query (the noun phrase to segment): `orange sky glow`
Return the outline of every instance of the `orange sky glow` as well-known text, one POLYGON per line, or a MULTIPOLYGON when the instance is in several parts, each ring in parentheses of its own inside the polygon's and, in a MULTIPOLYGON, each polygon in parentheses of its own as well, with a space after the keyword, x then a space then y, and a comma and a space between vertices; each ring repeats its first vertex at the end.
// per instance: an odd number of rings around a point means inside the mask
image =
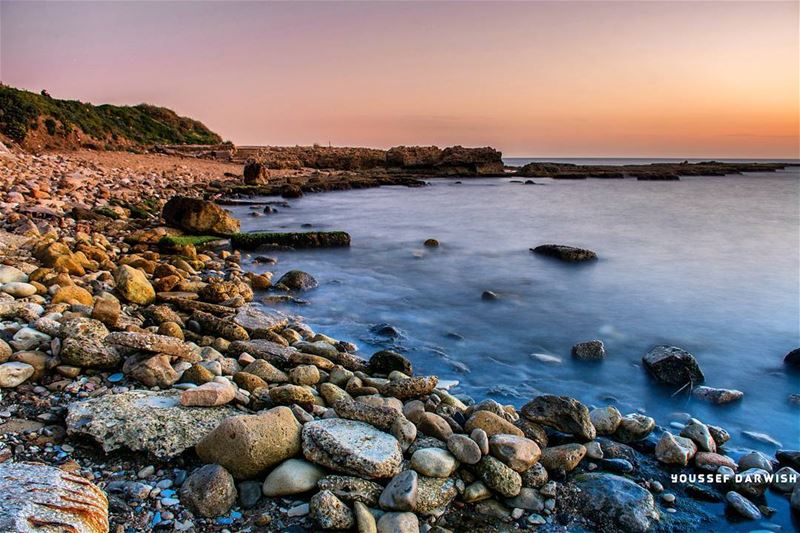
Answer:
POLYGON ((36 91, 46 89, 55 97, 114 104, 154 103, 198 119, 236 144, 324 144, 387 147, 401 144, 495 146, 509 156, 569 156, 781 158, 800 158, 800 2, 402 2, 22 2, 2 0, 0 7, 0 77, 3 83, 36 91))

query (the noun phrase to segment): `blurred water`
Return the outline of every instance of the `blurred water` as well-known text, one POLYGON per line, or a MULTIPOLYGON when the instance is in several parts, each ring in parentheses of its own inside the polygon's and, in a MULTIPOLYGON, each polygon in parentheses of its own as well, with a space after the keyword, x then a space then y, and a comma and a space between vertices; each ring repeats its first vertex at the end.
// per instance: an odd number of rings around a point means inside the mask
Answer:
MULTIPOLYGON (((709 423, 726 426, 736 446, 773 452, 776 448, 747 439, 742 430, 765 431, 789 448, 800 448, 800 409, 787 403, 788 394, 800 392, 800 377, 783 368, 782 356, 800 345, 800 183, 797 169, 787 172, 686 179, 674 183, 629 180, 535 180, 542 185, 524 185, 505 179, 432 180, 429 187, 413 189, 391 187, 305 196, 273 215, 249 217, 247 207, 234 208, 245 230, 305 230, 303 223, 320 230, 345 230, 353 236, 351 249, 268 253, 280 259, 274 273, 296 268, 311 272, 322 285, 304 296, 311 305, 280 308, 304 315, 311 325, 334 336, 358 342, 365 356, 391 344, 403 349, 418 371, 461 381, 455 392, 521 405, 537 392, 566 394, 596 405, 614 403, 624 412, 641 409, 666 426, 671 412, 686 411, 709 423), (715 407, 654 384, 641 367, 641 356, 655 344, 674 344, 696 354, 710 386, 741 389, 746 395, 741 403, 715 407), (601 257, 591 264, 565 264, 529 253, 529 247, 552 242, 591 248, 601 257), (608 358, 599 364, 571 360, 571 345, 595 338, 604 340, 608 358), (404 337, 392 341, 370 333, 370 326, 384 321, 400 329, 404 337), (426 238, 436 238, 443 244, 435 250, 421 246, 426 238), (499 301, 481 301, 484 289, 500 294, 499 301)), ((786 502, 770 502, 786 510, 786 502)))

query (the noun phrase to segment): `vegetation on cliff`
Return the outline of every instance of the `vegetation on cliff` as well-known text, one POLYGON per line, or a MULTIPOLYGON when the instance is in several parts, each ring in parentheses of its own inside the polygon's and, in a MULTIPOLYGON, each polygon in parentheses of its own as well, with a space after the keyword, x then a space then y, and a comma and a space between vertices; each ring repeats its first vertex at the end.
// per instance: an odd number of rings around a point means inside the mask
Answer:
POLYGON ((132 106, 94 105, 73 100, 53 99, 45 90, 40 94, 0 85, 0 133, 23 146, 34 148, 59 147, 79 147, 85 145, 107 148, 137 147, 158 144, 218 144, 222 142, 221 137, 196 120, 179 116, 172 110, 145 104, 132 106))

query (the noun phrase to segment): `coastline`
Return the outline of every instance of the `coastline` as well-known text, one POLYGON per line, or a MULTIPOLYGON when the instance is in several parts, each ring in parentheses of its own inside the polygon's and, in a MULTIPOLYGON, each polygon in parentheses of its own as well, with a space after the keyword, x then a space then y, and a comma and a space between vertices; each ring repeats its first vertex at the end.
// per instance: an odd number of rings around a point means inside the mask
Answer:
MULTIPOLYGON (((413 377, 412 363, 400 354, 359 355, 347 339, 332 339, 290 318, 268 310, 242 312, 261 290, 291 296, 312 282, 300 274, 282 282, 295 291, 274 290, 282 281, 242 271, 237 250, 178 241, 166 249, 161 237, 179 232, 160 225, 163 201, 179 194, 217 198, 269 193, 292 194, 351 187, 409 183, 363 180, 336 171, 323 175, 301 171, 274 185, 267 171, 264 184, 241 189, 241 165, 169 156, 124 156, 110 166, 103 156, 19 155, 15 162, 5 162, 5 226, 3 260, 16 285, 3 287, 4 318, 20 323, 9 339, 9 360, 18 372, 34 371, 2 397, 2 409, 10 413, 14 446, 0 450, 5 460, 42 460, 89 478, 109 493, 112 525, 134 524, 139 529, 185 525, 188 520, 205 531, 247 525, 269 529, 309 523, 308 511, 318 525, 371 524, 370 519, 335 479, 316 495, 314 485, 287 496, 294 502, 311 502, 310 508, 261 497, 250 510, 230 495, 258 494, 265 474, 281 462, 305 457, 313 467, 291 463, 291 476, 343 473, 380 485, 360 484, 376 495, 367 505, 389 511, 386 522, 441 517, 430 531, 549 526, 564 520, 629 530, 694 528, 710 516, 690 495, 680 494, 681 510, 662 492, 671 471, 684 463, 716 471, 719 466, 734 470, 779 465, 797 468, 797 452, 780 455, 775 462, 756 455, 743 464, 717 452, 730 438, 722 428, 687 420, 688 436, 654 437, 655 420, 636 413, 623 414, 604 408, 595 413, 574 399, 534 398, 525 407, 503 406, 488 400, 471 406, 438 386, 435 376, 413 377), (108 436, 86 426, 84 415, 102 421, 110 406, 77 417, 68 403, 122 396, 146 388, 170 389, 183 380, 185 386, 171 394, 224 417, 235 413, 257 418, 266 411, 293 436, 288 447, 294 454, 257 467, 257 475, 242 473, 237 486, 217 469, 212 476, 225 487, 221 517, 198 518, 202 497, 174 487, 208 481, 192 472, 202 461, 190 450, 171 460, 162 445, 192 447, 186 443, 143 443, 137 455, 118 450, 105 458, 86 432, 102 443, 108 436), (380 440, 391 434, 377 464, 359 459, 360 451, 339 442, 365 433, 380 440), (341 419, 356 421, 355 428, 323 428, 341 419), (621 515, 608 510, 632 506, 641 512, 621 515), (76 334, 69 329, 72 322, 92 324, 76 334), (611 486, 623 501, 603 499, 611 486), (156 462, 145 458, 154 449, 163 457, 156 462), (33 175, 43 179, 35 190, 29 184, 33 175), (663 468, 656 456, 674 465, 663 468), (413 468, 401 467, 403 457, 413 468)), ((204 204, 192 222, 176 214, 176 224, 196 233, 230 233, 234 222, 204 204)), ((229 472, 245 467, 212 442, 199 448, 203 462, 226 465, 229 472)), ((193 426, 201 414, 187 422, 198 445, 213 427, 193 426)), ((755 514, 747 502, 723 492, 734 509, 755 514)), ((748 495, 764 491, 766 483, 732 487, 748 495)), ((115 423, 136 420, 132 410, 115 423)), ((713 497, 710 492, 697 489, 698 499, 713 497)), ((160 399, 171 393, 141 392, 160 399)), ((108 450, 125 443, 103 445, 108 450)))

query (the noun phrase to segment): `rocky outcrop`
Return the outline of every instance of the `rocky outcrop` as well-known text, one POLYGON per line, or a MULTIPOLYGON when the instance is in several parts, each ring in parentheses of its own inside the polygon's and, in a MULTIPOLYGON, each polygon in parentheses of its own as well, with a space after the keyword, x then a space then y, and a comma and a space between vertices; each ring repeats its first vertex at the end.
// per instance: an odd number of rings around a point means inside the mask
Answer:
POLYGON ((237 233, 239 229, 239 222, 226 211, 212 202, 183 196, 174 196, 163 206, 162 217, 167 224, 176 227, 193 234, 206 234, 227 236, 237 233))
POLYGON ((294 232, 286 233, 264 232, 237 233, 232 236, 231 243, 236 248, 251 250, 267 245, 272 246, 298 248, 318 248, 341 247, 349 247, 351 240, 349 233, 341 231, 331 232, 294 232))
POLYGON ((694 356, 690 353, 678 347, 661 345, 653 348, 642 358, 644 364, 649 373, 659 382, 666 385, 679 386, 688 383, 695 384, 704 382, 704 376, 694 356))
POLYGON ((653 522, 658 521, 660 517, 652 496, 648 491, 630 480, 616 475, 603 473, 581 474, 576 480, 576 485, 582 492, 582 502, 581 511, 584 517, 603 531, 624 531, 630 533, 644 533, 650 530, 653 522))
POLYGON ((0 493, 3 499, 0 508, 0 531, 23 533, 33 533, 71 531, 83 533, 105 533, 109 531, 108 508, 108 500, 104 492, 91 482, 82 477, 69 473, 57 468, 40 464, 7 462, 0 465, 0 493))

